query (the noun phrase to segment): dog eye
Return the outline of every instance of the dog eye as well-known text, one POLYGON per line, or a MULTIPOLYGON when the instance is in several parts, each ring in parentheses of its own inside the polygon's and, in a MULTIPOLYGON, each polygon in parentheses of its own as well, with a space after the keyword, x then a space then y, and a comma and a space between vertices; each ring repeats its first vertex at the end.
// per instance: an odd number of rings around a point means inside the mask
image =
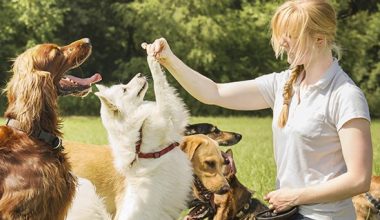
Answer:
POLYGON ((206 165, 211 168, 215 168, 215 161, 205 161, 206 165))
POLYGON ((67 49, 68 53, 72 53, 74 50, 74 48, 72 47, 70 47, 67 49))
POLYGON ((224 165, 228 165, 230 162, 231 161, 227 158, 224 158, 224 165))
POLYGON ((127 92, 127 88, 123 88, 123 93, 126 93, 127 92))

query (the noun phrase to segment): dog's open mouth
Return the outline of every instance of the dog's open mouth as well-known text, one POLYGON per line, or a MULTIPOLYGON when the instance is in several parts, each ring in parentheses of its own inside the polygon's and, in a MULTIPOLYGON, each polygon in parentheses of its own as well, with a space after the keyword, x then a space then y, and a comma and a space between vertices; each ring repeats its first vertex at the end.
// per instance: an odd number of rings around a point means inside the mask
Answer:
POLYGON ((98 82, 102 80, 101 74, 97 73, 92 76, 88 78, 81 78, 70 75, 67 75, 62 78, 59 82, 58 90, 58 94, 63 96, 64 95, 69 95, 80 96, 82 97, 86 95, 90 92, 91 86, 93 84, 98 82))
POLYGON ((137 96, 140 96, 143 91, 147 88, 148 84, 145 80, 145 83, 144 84, 138 93, 137 96))

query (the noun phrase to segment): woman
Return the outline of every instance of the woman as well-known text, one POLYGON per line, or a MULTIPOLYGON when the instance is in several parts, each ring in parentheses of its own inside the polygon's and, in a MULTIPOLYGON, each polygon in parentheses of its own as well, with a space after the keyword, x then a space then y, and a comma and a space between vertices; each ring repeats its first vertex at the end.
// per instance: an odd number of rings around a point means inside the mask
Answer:
POLYGON ((285 211, 295 206, 299 206, 299 213, 296 219, 356 219, 351 197, 368 190, 372 171, 372 148, 370 130, 370 118, 367 102, 362 92, 339 66, 337 59, 333 57, 333 51, 337 48, 334 43, 336 32, 336 21, 335 12, 330 3, 322 0, 295 0, 286 2, 277 9, 271 21, 272 37, 271 42, 277 58, 285 52, 290 68, 282 72, 265 75, 252 80, 218 84, 188 67, 172 53, 165 39, 161 38, 146 46, 147 53, 155 56, 190 94, 202 102, 238 110, 255 110, 267 108, 273 108, 273 138, 275 158, 277 169, 277 190, 268 193, 264 198, 276 212, 285 211))

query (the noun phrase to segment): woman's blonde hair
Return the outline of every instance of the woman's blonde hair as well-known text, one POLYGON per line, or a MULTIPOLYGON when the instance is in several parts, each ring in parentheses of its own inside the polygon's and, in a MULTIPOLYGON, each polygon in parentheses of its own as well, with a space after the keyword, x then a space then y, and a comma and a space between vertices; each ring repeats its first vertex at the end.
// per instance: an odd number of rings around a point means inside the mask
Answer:
POLYGON ((324 40, 324 46, 332 49, 340 56, 339 49, 335 44, 336 28, 337 24, 335 11, 331 4, 325 0, 292 0, 286 2, 279 7, 275 13, 271 21, 271 26, 272 32, 271 43, 277 58, 282 57, 285 50, 283 43, 284 36, 290 38, 296 43, 289 49, 287 56, 292 55, 292 62, 290 65, 291 73, 289 78, 284 87, 283 96, 284 99, 283 106, 278 122, 279 127, 285 127, 288 117, 288 111, 293 92, 293 85, 300 74, 304 69, 304 65, 298 65, 306 56, 306 54, 313 54, 313 49, 312 42, 316 42, 316 37, 322 37, 324 40))

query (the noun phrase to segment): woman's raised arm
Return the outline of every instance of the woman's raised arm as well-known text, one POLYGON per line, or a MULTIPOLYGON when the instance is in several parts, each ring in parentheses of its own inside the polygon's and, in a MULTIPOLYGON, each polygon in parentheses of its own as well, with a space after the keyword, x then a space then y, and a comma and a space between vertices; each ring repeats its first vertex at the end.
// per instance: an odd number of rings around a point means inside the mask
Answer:
POLYGON ((173 54, 167 42, 164 38, 161 38, 156 40, 151 44, 142 43, 142 47, 147 50, 147 53, 154 56, 170 72, 186 91, 190 93, 196 99, 206 104, 215 105, 231 109, 240 110, 256 110, 270 107, 261 94, 254 80, 250 80, 227 83, 217 83, 197 72, 189 67, 173 54))

